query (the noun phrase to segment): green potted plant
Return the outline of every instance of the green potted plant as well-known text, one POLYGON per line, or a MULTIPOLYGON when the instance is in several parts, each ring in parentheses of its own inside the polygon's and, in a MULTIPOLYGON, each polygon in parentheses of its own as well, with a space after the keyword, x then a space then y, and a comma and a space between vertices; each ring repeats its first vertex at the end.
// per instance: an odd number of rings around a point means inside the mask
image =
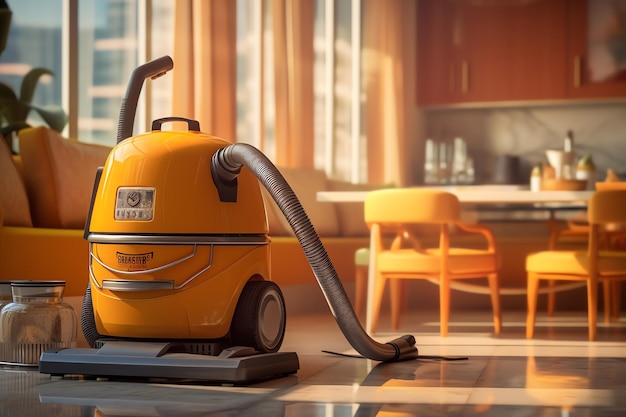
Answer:
MULTIPOLYGON (((51 108, 34 105, 32 102, 36 87, 42 75, 54 76, 53 72, 44 68, 32 68, 24 77, 21 83, 19 95, 7 84, 0 82, 0 133, 12 149, 12 137, 20 130, 30 126, 27 119, 31 111, 35 111, 50 128, 58 132, 62 131, 67 123, 67 117, 64 111, 59 105, 51 108)), ((5 50, 12 14, 5 0, 0 0, 0 54, 5 50)))

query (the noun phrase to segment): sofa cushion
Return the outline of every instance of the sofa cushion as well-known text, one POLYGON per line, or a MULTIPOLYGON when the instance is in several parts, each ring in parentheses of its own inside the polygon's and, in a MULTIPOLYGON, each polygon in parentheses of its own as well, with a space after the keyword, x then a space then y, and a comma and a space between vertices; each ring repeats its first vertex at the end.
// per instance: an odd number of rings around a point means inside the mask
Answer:
MULTIPOLYGON (((340 233, 336 210, 333 204, 326 203, 317 201, 317 192, 326 190, 327 184, 326 174, 322 171, 318 170, 297 168, 279 168, 279 170, 298 198, 315 229, 319 236, 339 236, 340 233)), ((282 236, 295 236, 287 220, 274 201, 269 204, 268 210, 273 210, 272 216, 280 223, 281 227, 273 227, 270 223, 270 234, 274 236, 281 236, 271 231, 283 232, 282 236)), ((269 214, 267 218, 271 220, 269 214)))
POLYGON ((7 226, 15 226, 32 227, 32 222, 26 190, 22 177, 14 161, 9 148, 5 140, 0 138, 0 224, 7 226))
POLYGON ((97 168, 104 165, 111 148, 103 146, 65 139, 53 130, 42 126, 20 130, 19 134, 20 148, 23 164, 25 184, 29 199, 33 222, 36 227, 63 228, 84 228, 91 198, 95 175, 97 168))

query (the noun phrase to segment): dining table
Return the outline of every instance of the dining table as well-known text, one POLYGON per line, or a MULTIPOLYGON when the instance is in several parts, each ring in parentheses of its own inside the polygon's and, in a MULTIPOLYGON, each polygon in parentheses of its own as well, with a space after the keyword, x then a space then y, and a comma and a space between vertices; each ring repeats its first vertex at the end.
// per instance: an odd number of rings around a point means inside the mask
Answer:
MULTIPOLYGON (((474 186, 429 186, 420 188, 436 189, 450 192, 456 195, 462 204, 492 205, 497 204, 508 204, 539 206, 544 205, 548 207, 553 206, 557 208, 562 208, 569 205, 584 206, 591 195, 593 191, 583 190, 551 190, 531 191, 527 186, 506 185, 500 186, 496 185, 474 186)), ((345 202, 364 202, 367 194, 372 191, 319 191, 316 196, 317 201, 338 203, 345 202)))
MULTIPOLYGON (((576 211, 585 210, 587 202, 594 191, 588 190, 549 190, 531 191, 528 186, 522 185, 446 185, 444 186, 425 186, 420 188, 437 189, 453 193, 457 196, 463 208, 482 210, 526 210, 530 212, 545 211, 549 212, 549 219, 553 218, 556 212, 563 211, 576 211)), ((317 202, 340 203, 347 203, 364 202, 367 195, 372 191, 362 191, 319 191, 316 195, 317 202)), ((372 317, 373 272, 371 267, 368 273, 366 312, 366 329, 370 328, 372 317)), ((374 263, 370 260, 370 265, 374 263)))

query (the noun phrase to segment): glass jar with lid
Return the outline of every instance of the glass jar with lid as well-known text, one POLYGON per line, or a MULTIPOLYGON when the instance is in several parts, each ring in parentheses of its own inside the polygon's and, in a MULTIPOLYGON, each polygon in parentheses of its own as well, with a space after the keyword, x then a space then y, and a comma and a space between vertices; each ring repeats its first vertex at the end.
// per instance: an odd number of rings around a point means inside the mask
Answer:
POLYGON ((76 346, 77 334, 77 317, 74 309, 63 301, 65 282, 61 281, 11 281, 12 301, 4 306, 0 312, 0 353, 4 361, 25 364, 38 364, 41 353, 51 348, 68 348, 76 346))

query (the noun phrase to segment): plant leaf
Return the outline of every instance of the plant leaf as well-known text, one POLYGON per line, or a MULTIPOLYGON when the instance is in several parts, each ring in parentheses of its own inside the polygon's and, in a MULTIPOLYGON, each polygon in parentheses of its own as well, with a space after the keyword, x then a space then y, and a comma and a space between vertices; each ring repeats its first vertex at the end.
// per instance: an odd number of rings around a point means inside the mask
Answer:
POLYGON ((35 106, 30 105, 29 107, 37 112, 49 127, 54 130, 60 133, 63 130, 67 123, 67 117, 63 109, 58 107, 50 108, 46 108, 35 106))
POLYGON ((31 103, 32 101, 37 84, 41 76, 45 75, 49 75, 54 76, 54 73, 50 70, 43 68, 33 68, 25 75, 23 79, 21 84, 20 95, 20 99, 22 102, 31 103))
POLYGON ((12 88, 8 85, 0 82, 0 100, 17 100, 17 97, 12 88))
POLYGON ((18 121, 24 121, 26 118, 30 109, 22 104, 18 99, 11 87, 3 83, 0 83, 0 114, 6 123, 12 124, 18 121))

